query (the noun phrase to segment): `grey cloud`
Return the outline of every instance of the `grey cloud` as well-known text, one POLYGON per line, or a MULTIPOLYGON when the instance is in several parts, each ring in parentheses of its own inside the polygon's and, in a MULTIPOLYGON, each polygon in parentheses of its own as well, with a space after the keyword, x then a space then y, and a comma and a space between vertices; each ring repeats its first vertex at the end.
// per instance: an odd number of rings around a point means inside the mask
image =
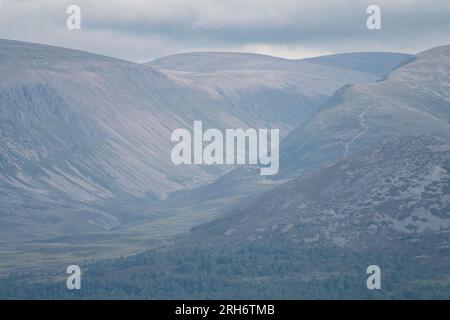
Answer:
POLYGON ((53 0, 31 1, 20 1, 4 0, 0 12, 0 37, 24 40, 34 39, 55 44, 78 46, 89 51, 89 42, 99 52, 130 59, 141 59, 147 49, 153 48, 152 52, 148 53, 148 58, 156 57, 155 53, 168 54, 204 48, 208 50, 227 49, 237 49, 254 44, 263 44, 269 46, 302 46, 324 51, 351 51, 378 50, 406 51, 413 52, 450 41, 450 1, 438 0, 431 1, 421 0, 364 0, 360 1, 340 0, 333 1, 279 0, 199 0, 195 1, 179 0, 151 1, 136 0, 132 1, 59 1, 53 0), (65 29, 65 7, 76 2, 82 9, 83 28, 78 35, 68 35, 65 29), (366 28, 366 9, 369 4, 378 4, 382 10, 382 30, 370 31, 366 28), (132 45, 128 54, 120 49, 119 40, 132 45), (108 34, 108 40, 99 37, 108 34), (34 24, 40 27, 29 27, 34 24))

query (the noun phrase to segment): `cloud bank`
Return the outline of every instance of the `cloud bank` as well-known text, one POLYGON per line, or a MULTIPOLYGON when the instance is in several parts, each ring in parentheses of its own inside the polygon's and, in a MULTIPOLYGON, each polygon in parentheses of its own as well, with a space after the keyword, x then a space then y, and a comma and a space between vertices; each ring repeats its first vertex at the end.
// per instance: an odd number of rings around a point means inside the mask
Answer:
POLYGON ((263 53, 290 58, 300 58, 338 52, 369 51, 381 51, 418 52, 437 45, 450 43, 450 1, 446 0, 369 0, 318 0, 314 1, 298 0, 166 0, 162 1, 144 0, 89 1, 85 0, 62 1, 58 0, 2 0, 0 4, 0 38, 30 41, 86 50, 134 61, 145 61, 174 53, 197 51, 239 51, 263 53), (66 30, 66 8, 72 4, 80 5, 82 14, 82 30, 66 30), (369 31, 366 27, 366 9, 371 3, 381 7, 382 29, 369 31))

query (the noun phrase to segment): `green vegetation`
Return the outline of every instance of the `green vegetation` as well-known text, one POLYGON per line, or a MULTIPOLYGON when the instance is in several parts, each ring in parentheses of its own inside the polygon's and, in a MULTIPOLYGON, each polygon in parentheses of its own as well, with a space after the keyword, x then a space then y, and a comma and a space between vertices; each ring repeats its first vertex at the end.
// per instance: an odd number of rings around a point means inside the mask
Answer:
POLYGON ((372 299, 446 299, 450 298, 449 267, 444 258, 437 256, 421 259, 415 258, 414 250, 395 251, 390 249, 380 250, 375 255, 369 252, 345 250, 334 247, 318 249, 309 249, 301 248, 291 243, 273 243, 269 244, 251 244, 240 246, 229 245, 196 247, 188 246, 155 250, 131 257, 101 261, 83 266, 82 289, 78 291, 70 291, 66 289, 64 272, 41 274, 15 274, 0 281, 0 298, 76 299, 99 298, 127 299, 132 298, 159 299, 372 299), (382 271, 382 290, 368 290, 366 286, 366 267, 371 264, 378 264, 382 271))

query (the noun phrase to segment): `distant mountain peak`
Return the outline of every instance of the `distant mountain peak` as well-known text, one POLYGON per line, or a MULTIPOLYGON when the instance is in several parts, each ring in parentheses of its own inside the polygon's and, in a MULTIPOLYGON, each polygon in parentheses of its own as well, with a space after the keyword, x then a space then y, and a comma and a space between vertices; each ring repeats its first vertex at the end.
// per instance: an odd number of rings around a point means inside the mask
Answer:
POLYGON ((442 45, 424 51, 418 54, 419 57, 433 56, 436 57, 443 56, 450 57, 450 45, 442 45))

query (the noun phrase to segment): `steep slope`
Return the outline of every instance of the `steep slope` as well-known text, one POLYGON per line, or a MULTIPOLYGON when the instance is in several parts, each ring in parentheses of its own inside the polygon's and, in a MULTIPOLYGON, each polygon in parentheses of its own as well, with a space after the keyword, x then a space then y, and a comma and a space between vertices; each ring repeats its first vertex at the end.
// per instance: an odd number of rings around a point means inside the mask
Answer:
POLYGON ((329 245, 362 249, 393 246, 407 246, 417 241, 432 241, 431 247, 447 246, 450 232, 450 139, 425 136, 410 136, 386 141, 382 144, 363 152, 348 156, 333 163, 285 183, 273 190, 267 192, 249 203, 244 203, 231 213, 208 224, 195 228, 193 232, 194 242, 200 239, 211 241, 242 243, 256 241, 277 241, 286 240, 304 246, 316 246, 323 247, 329 245))
MULTIPOLYGON (((171 142, 170 137, 172 130, 181 127, 190 128, 195 120, 203 120, 205 125, 220 128, 251 127, 278 127, 285 133, 294 125, 264 118, 246 105, 236 106, 225 99, 202 88, 172 79, 150 67, 78 51, 14 41, 2 40, 0 44, 0 112, 1 133, 0 154, 0 207, 2 223, 2 242, 6 244, 20 235, 20 242, 32 235, 41 238, 67 233, 88 232, 114 228, 121 223, 121 219, 131 220, 130 211, 137 210, 143 212, 142 208, 132 209, 138 198, 156 199, 178 189, 196 186, 211 180, 230 169, 226 167, 212 169, 204 166, 174 166, 170 159, 171 142)), ((278 104, 279 115, 283 117, 292 110, 278 104)))
POLYGON ((43 179, 48 178, 48 184, 58 184, 57 188, 62 189, 72 194, 78 193, 78 201, 107 196, 115 187, 139 197, 148 192, 161 196, 171 191, 206 180, 209 176, 199 167, 181 168, 171 164, 169 151, 171 147, 170 136, 172 130, 179 127, 190 127, 195 119, 203 119, 206 123, 220 127, 236 125, 246 126, 260 124, 260 119, 252 113, 252 119, 248 125, 245 119, 251 119, 245 112, 232 114, 227 112, 230 105, 223 101, 218 101, 205 92, 173 81, 161 73, 145 66, 71 50, 7 41, 1 42, 2 111, 2 154, 4 166, 14 167, 18 163, 28 161, 35 166, 60 158, 60 167, 44 167, 43 179), (106 190, 103 184, 97 185, 82 173, 87 170, 92 179, 99 175, 108 181, 106 190))
POLYGON ((280 178, 297 175, 321 164, 381 142, 388 138, 416 133, 450 137, 450 46, 443 46, 426 51, 417 55, 415 60, 403 65, 394 71, 383 81, 344 87, 333 96, 321 112, 314 116, 309 123, 294 130, 284 141, 281 147, 282 152, 280 156, 280 178))

